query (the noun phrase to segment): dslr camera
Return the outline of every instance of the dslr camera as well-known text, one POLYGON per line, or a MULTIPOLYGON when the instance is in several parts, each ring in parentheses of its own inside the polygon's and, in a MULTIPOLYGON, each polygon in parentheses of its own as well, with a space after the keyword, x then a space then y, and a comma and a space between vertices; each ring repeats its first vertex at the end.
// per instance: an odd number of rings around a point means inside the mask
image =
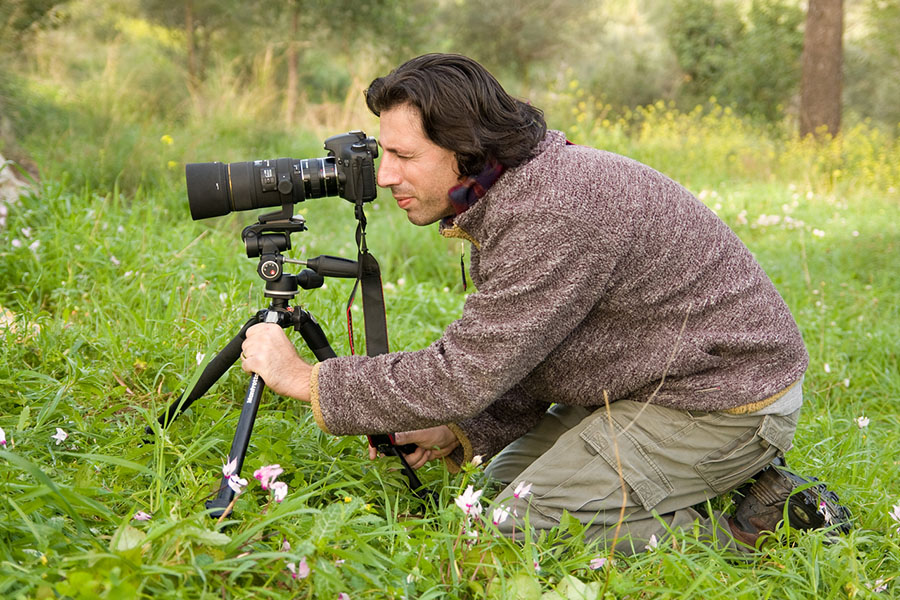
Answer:
POLYGON ((352 131, 325 139, 324 146, 328 153, 326 157, 307 159, 284 158, 230 163, 212 162, 187 164, 185 169, 188 199, 192 218, 198 220, 225 215, 233 211, 241 211, 276 206, 286 207, 312 197, 339 196, 357 205, 373 200, 377 195, 374 160, 378 155, 377 141, 361 131, 352 131))

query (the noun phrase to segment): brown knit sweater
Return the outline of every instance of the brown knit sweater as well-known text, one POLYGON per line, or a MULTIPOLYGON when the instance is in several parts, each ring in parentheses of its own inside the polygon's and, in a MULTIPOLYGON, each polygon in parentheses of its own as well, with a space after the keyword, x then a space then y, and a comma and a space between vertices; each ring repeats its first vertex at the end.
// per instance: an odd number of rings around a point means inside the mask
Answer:
POLYGON ((467 455, 492 455, 536 424, 550 403, 602 406, 604 390, 611 402, 626 398, 675 408, 710 411, 747 407, 765 400, 801 378, 809 361, 800 333, 785 303, 746 247, 718 217, 681 186, 647 166, 618 155, 582 146, 566 145, 563 134, 551 130, 530 161, 503 174, 483 198, 441 233, 472 240, 471 277, 478 290, 467 298, 461 317, 448 326, 442 337, 423 350, 371 357, 339 357, 315 365, 312 382, 312 406, 319 426, 335 434, 360 434, 409 430, 452 423, 467 455))

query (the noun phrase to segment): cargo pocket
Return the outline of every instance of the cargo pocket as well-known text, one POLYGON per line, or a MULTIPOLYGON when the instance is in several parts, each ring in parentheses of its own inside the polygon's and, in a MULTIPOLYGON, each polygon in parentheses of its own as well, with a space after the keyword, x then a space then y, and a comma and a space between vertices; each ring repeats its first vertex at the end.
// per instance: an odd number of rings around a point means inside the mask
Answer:
MULTIPOLYGON (((790 449, 796 425, 796 414, 788 416, 765 415, 755 429, 747 427, 744 433, 730 442, 704 456, 693 468, 699 474, 714 492, 721 494, 731 491, 745 482, 771 462, 774 457, 790 449)), ((731 417, 726 417, 721 423, 725 427, 731 417)), ((747 417, 734 417, 735 420, 747 417)))
MULTIPOLYGON (((612 433, 605 416, 600 416, 592 421, 580 434, 588 452, 602 457, 605 463, 603 468, 615 478, 615 488, 619 489, 618 465, 621 464, 621 477, 630 489, 631 503, 649 511, 672 493, 673 487, 663 472, 647 451, 644 443, 629 432, 624 430, 619 423, 614 420, 612 433), (613 437, 618 448, 618 461, 616 454, 613 437)), ((616 498, 616 503, 621 504, 621 498, 616 498)))

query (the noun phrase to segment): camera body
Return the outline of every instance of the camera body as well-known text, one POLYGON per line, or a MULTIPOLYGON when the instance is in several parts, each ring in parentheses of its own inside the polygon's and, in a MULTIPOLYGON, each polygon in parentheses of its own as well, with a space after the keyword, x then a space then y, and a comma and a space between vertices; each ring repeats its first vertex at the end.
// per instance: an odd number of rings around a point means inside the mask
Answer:
POLYGON ((377 195, 374 160, 378 155, 377 141, 359 130, 333 136, 325 140, 326 157, 307 159, 284 158, 246 162, 225 163, 217 162, 186 164, 185 171, 188 199, 192 218, 196 220, 225 215, 233 211, 250 210, 273 206, 286 206, 312 198, 327 196, 339 196, 356 205, 373 200, 377 195))

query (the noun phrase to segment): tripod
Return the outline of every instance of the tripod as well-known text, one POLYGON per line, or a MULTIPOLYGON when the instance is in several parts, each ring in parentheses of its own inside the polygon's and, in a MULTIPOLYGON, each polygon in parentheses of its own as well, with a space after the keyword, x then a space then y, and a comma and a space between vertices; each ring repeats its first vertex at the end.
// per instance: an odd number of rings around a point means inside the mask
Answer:
MULTIPOLYGON (((336 356, 323 330, 310 313, 298 306, 289 305, 301 288, 306 290, 322 287, 325 276, 351 278, 366 281, 377 275, 377 262, 366 253, 370 261, 357 261, 331 256, 321 256, 303 261, 287 259, 280 252, 290 248, 290 233, 307 230, 302 217, 292 216, 273 221, 262 216, 257 224, 245 228, 242 235, 249 257, 259 257, 257 272, 265 282, 265 296, 270 299, 269 307, 260 311, 246 322, 235 337, 211 359, 192 388, 171 404, 157 420, 163 429, 196 400, 204 395, 239 358, 247 329, 258 323, 274 323, 284 328, 294 327, 316 358, 322 361, 336 356), (300 264, 307 267, 297 274, 284 273, 284 263, 300 264), (368 272, 364 272, 363 262, 369 266, 368 272)), ((250 376, 227 462, 236 461, 235 475, 240 475, 265 384, 261 377, 255 373, 250 376)), ((369 443, 383 454, 399 458, 411 489, 423 500, 430 497, 421 490, 421 482, 403 456, 415 450, 416 445, 396 446, 392 434, 369 435, 369 443)), ((212 518, 223 516, 234 498, 234 492, 228 485, 228 477, 223 477, 217 496, 205 504, 212 518)), ((379 354, 386 351, 386 332, 384 348, 367 344, 368 355, 379 354)), ((377 318, 366 311, 367 331, 370 318, 377 318)), ((152 428, 148 426, 146 432, 152 435, 152 428)), ((285 217, 284 213, 273 216, 285 217)), ((383 321, 383 298, 381 317, 383 321)))

